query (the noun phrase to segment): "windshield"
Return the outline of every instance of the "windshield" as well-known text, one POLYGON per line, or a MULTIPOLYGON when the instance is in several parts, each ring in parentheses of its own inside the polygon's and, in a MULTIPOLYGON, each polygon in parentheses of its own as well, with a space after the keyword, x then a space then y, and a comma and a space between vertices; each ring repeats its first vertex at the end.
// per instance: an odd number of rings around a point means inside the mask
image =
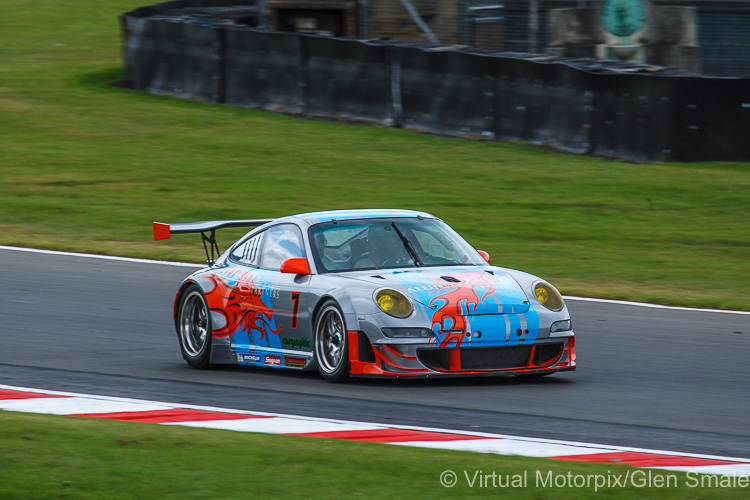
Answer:
POLYGON ((318 224, 310 228, 310 233, 314 259, 318 268, 324 272, 430 266, 475 265, 487 265, 486 261, 478 254, 476 250, 446 224, 434 219, 402 218, 404 219, 378 219, 341 221, 318 224))

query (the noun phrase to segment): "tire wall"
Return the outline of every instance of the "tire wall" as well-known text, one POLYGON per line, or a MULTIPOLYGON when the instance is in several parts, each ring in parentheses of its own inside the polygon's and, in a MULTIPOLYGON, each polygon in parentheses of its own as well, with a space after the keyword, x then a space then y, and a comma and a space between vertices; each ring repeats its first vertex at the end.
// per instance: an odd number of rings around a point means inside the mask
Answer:
MULTIPOLYGON (((601 61, 539 58, 526 54, 500 53, 396 41, 363 41, 263 30, 229 24, 201 24, 149 18, 163 9, 208 4, 204 1, 177 1, 143 8, 121 15, 125 82, 137 89, 206 101, 330 118, 348 118, 435 133, 528 142, 576 153, 595 154, 647 162, 661 161, 750 160, 750 141, 745 138, 750 125, 750 79, 704 77, 666 69, 601 61)), ((209 5, 235 5, 243 2, 234 1, 209 3, 209 5)))

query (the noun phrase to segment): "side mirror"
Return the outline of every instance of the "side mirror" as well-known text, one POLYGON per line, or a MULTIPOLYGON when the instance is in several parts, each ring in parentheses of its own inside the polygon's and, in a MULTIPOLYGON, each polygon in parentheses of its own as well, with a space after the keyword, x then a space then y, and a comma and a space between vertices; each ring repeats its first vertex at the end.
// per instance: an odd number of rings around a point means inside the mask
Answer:
POLYGON ((306 258, 291 258, 286 260, 282 263, 280 268, 280 272, 284 273, 300 275, 307 275, 311 274, 308 262, 306 258))
POLYGON ((477 250, 478 253, 489 263, 491 263, 491 261, 489 253, 485 251, 481 250, 477 250))

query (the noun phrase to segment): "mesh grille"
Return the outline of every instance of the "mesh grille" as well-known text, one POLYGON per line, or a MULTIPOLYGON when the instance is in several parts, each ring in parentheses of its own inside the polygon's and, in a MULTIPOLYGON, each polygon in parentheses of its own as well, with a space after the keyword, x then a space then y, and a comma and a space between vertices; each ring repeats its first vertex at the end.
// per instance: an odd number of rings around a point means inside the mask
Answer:
MULTIPOLYGON (((558 342, 547 344, 495 347, 481 348, 468 348, 458 349, 460 358, 460 371, 498 370, 550 365, 559 359, 563 349, 563 344, 558 342), (532 346, 534 351, 532 357, 532 346)), ((419 361, 429 368, 440 371, 451 371, 450 353, 457 349, 433 349, 420 349, 417 354, 419 361)))

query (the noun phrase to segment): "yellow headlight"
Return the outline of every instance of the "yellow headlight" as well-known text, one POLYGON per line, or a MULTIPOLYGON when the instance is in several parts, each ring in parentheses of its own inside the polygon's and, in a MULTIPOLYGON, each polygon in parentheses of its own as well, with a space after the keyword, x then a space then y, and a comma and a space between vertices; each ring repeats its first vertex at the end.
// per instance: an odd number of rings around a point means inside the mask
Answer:
POLYGON ((563 307, 563 300, 561 295, 555 287, 545 282, 541 282, 535 285, 534 292, 536 297, 543 306, 553 311, 560 311, 563 307))
POLYGON ((411 302, 402 294, 395 290, 385 289, 379 291, 376 296, 376 301, 381 310, 390 315, 399 318, 406 318, 411 314, 412 310, 411 302))

